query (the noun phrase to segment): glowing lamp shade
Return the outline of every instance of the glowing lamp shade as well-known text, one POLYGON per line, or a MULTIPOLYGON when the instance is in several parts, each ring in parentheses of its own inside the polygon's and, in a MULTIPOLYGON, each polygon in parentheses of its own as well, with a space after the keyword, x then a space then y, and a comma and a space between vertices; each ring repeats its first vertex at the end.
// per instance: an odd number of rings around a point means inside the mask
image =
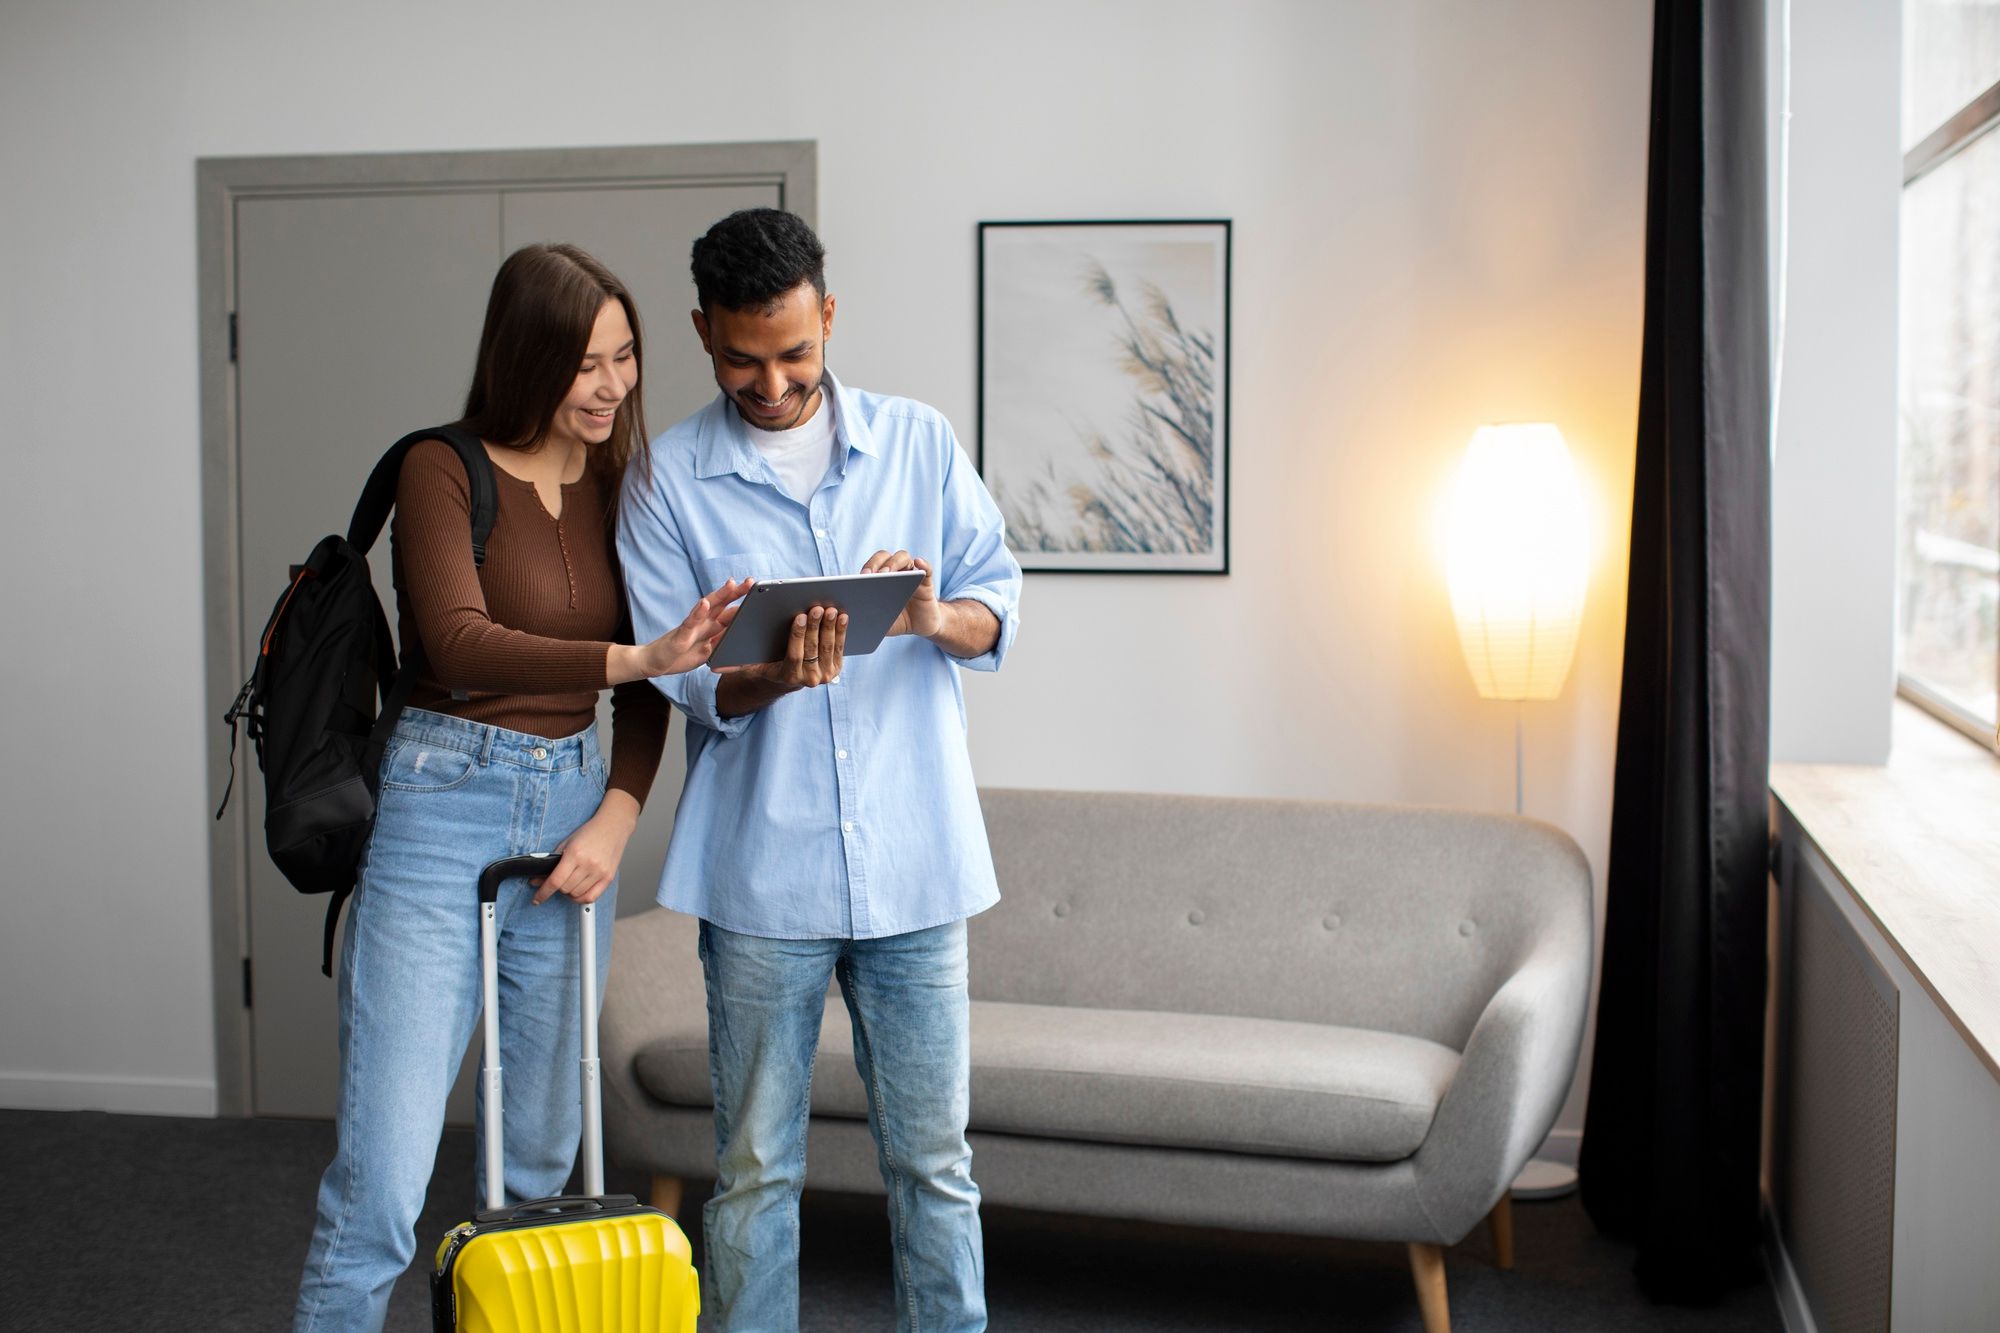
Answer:
POLYGON ((1583 495, 1566 443, 1555 425, 1534 423, 1484 426, 1475 433, 1459 471, 1446 515, 1445 546, 1450 594, 1462 649, 1481 697, 1504 700, 1550 700, 1560 693, 1575 653, 1587 580, 1588 539, 1583 495))

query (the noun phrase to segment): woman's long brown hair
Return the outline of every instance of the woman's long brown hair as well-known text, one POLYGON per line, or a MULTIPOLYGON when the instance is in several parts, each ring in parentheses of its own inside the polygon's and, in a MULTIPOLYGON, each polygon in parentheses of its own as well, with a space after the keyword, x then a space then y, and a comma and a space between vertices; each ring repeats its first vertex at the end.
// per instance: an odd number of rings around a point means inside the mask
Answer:
POLYGON ((545 441, 557 412, 573 386, 597 317, 607 298, 620 302, 632 329, 634 361, 641 373, 638 384, 619 406, 609 440, 588 450, 589 465, 608 483, 608 502, 615 513, 619 481, 635 456, 644 467, 647 443, 643 412, 643 356, 639 313, 627 287, 600 262, 578 247, 566 244, 533 244, 517 250, 504 261, 491 288, 472 381, 460 424, 497 446, 530 451, 545 441))

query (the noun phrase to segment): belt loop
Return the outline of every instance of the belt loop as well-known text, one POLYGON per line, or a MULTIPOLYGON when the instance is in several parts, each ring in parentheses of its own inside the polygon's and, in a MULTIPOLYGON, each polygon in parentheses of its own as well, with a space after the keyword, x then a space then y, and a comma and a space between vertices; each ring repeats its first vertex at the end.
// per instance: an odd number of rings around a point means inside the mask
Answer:
POLYGON ((479 764, 483 767, 489 765, 495 733, 495 728, 489 726, 481 728, 481 742, 478 757, 479 764))

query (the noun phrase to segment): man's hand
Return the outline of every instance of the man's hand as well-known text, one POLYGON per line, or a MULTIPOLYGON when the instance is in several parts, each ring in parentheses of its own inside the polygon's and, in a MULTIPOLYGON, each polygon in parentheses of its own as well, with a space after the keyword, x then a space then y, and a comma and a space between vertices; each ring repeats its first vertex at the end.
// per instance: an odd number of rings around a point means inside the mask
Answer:
POLYGON ((843 665, 848 616, 834 609, 816 606, 794 618, 785 660, 772 663, 718 669, 718 674, 754 680, 779 687, 785 692, 818 687, 838 679, 843 665))
POLYGON ((937 599, 934 575, 928 562, 913 556, 907 550, 877 551, 863 566, 861 573, 892 572, 920 568, 926 576, 887 632, 888 636, 915 635, 934 640, 943 628, 944 618, 941 606, 937 599))
POLYGON ((938 600, 934 570, 930 564, 904 550, 876 552, 863 566, 862 573, 921 569, 926 576, 887 633, 925 637, 949 656, 969 660, 992 650, 1002 630, 998 618, 983 603, 968 598, 945 603, 938 600))

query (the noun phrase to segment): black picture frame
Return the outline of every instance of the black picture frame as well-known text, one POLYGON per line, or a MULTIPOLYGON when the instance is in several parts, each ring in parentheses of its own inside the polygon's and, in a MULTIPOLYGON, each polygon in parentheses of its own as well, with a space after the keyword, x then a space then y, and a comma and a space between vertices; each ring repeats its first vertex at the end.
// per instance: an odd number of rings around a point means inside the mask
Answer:
POLYGON ((978 335, 976 466, 1008 519, 1009 543, 1025 571, 1050 573, 1229 574, 1229 434, 1233 227, 1230 219, 983 220, 977 225, 978 335))

